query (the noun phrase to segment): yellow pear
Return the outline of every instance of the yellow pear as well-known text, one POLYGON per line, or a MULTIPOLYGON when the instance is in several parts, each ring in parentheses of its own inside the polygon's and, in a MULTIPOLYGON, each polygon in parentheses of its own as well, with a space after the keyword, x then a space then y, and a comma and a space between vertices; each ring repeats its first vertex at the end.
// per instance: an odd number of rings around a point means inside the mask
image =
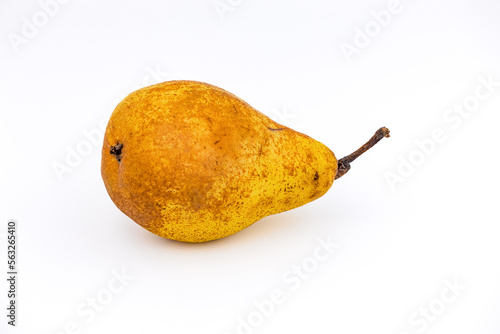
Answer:
POLYGON ((320 197, 328 191, 334 180, 349 170, 349 163, 383 137, 388 135, 388 130, 382 127, 364 147, 339 162, 328 147, 310 137, 275 122, 236 96, 220 88, 204 83, 192 81, 171 81, 140 89, 127 96, 114 110, 107 126, 102 151, 102 178, 110 197, 119 209, 142 227, 162 237, 187 242, 203 242, 228 236, 245 228, 264 217, 299 207, 320 197))

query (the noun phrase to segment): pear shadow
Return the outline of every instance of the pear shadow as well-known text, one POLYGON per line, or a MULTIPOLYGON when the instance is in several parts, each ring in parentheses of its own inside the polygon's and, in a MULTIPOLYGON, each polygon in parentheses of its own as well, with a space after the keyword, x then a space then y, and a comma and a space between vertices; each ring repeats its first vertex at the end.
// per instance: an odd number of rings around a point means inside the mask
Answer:
POLYGON ((285 233, 285 232, 292 231, 296 228, 300 227, 300 224, 304 223, 301 218, 301 215, 295 214, 292 212, 285 212, 265 217, 262 219, 249 226, 243 230, 233 235, 234 239, 239 242, 258 242, 267 239, 273 239, 277 241, 281 239, 285 233))
POLYGON ((301 225, 308 225, 304 220, 305 214, 297 214, 297 208, 293 212, 289 211, 265 217, 244 229, 232 235, 227 236, 223 238, 200 243, 190 243, 164 238, 153 233, 145 229, 129 218, 125 217, 120 219, 122 237, 129 239, 130 243, 134 244, 138 247, 142 247, 146 246, 156 248, 162 248, 180 251, 197 251, 201 250, 205 251, 218 248, 233 249, 236 247, 260 243, 269 239, 280 240, 285 234, 301 228, 301 225))

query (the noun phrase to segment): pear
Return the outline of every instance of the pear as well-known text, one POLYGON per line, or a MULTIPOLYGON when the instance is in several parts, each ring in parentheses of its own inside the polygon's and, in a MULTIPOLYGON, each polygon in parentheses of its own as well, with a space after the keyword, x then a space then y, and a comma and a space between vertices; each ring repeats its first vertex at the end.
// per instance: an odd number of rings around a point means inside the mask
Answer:
POLYGON ((106 129, 102 151, 101 173, 108 194, 120 210, 145 229, 164 238, 193 243, 209 241, 232 235, 264 217, 296 208, 319 198, 327 192, 335 179, 343 175, 349 168, 350 162, 390 132, 382 127, 369 142, 353 154, 339 161, 328 147, 306 135, 279 124, 253 108, 241 99, 222 89, 206 83, 191 81, 170 81, 137 90, 121 101, 112 114, 106 129))

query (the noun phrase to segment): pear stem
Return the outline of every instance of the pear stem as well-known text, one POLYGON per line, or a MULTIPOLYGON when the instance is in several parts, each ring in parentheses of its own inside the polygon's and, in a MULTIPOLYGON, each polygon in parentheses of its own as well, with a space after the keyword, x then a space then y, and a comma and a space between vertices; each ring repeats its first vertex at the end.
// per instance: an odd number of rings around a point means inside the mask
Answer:
POLYGON ((336 175, 335 179, 339 178, 349 171, 350 167, 350 163, 357 159, 361 155, 367 151, 377 143, 384 137, 390 137, 390 132, 388 128, 384 127, 378 129, 374 135, 370 139, 370 140, 353 153, 339 160, 338 161, 337 175, 336 175))

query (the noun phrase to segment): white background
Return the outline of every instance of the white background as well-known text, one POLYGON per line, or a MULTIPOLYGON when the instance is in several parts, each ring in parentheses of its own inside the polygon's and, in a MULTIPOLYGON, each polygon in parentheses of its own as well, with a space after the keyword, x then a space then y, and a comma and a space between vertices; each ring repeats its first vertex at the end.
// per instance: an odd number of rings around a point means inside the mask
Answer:
POLYGON ((17 219, 19 244, 18 327, 6 326, 7 280, 0 279, 0 332, 5 333, 379 333, 500 333, 500 278, 498 136, 500 97, 499 2, 492 0, 403 0, 382 28, 373 15, 391 6, 389 1, 268 1, 260 0, 132 1, 70 1, 55 8, 35 1, 0 0, 0 141, 2 156, 0 180, 1 268, 5 274, 7 219, 17 219), (100 175, 101 123, 108 119, 114 107, 125 95, 142 86, 173 79, 188 79, 209 82, 230 91, 271 117, 326 144, 341 158, 362 145, 380 125, 390 127, 392 135, 354 163, 351 170, 322 198, 301 208, 266 218, 243 231, 219 241, 193 245, 162 239, 142 229, 118 210, 107 195, 100 175), (315 250, 330 239, 339 245, 334 252, 315 259, 315 250), (472 111, 463 119, 449 109, 466 101, 472 111), (284 293, 280 303, 272 306, 266 301, 274 290, 284 293), (123 287, 112 277, 122 271, 132 277, 123 287), (433 132, 441 130, 443 141, 429 145, 433 132), (481 84, 481 77, 496 82, 489 93, 481 84), (289 271, 295 265, 309 272, 301 278, 289 271), (88 302, 97 297, 99 312, 92 310, 88 302), (350 56, 343 52, 347 44, 358 49, 350 56), (447 284, 459 284, 459 291, 447 290, 447 284), (358 32, 370 28, 368 40, 358 32), (427 143, 425 154, 415 142, 427 143), (476 89, 484 95, 482 100, 475 99, 476 89), (66 165, 62 174, 53 167, 66 165), (261 312, 255 302, 268 307, 261 312), (76 151, 80 158, 67 158, 76 151))

